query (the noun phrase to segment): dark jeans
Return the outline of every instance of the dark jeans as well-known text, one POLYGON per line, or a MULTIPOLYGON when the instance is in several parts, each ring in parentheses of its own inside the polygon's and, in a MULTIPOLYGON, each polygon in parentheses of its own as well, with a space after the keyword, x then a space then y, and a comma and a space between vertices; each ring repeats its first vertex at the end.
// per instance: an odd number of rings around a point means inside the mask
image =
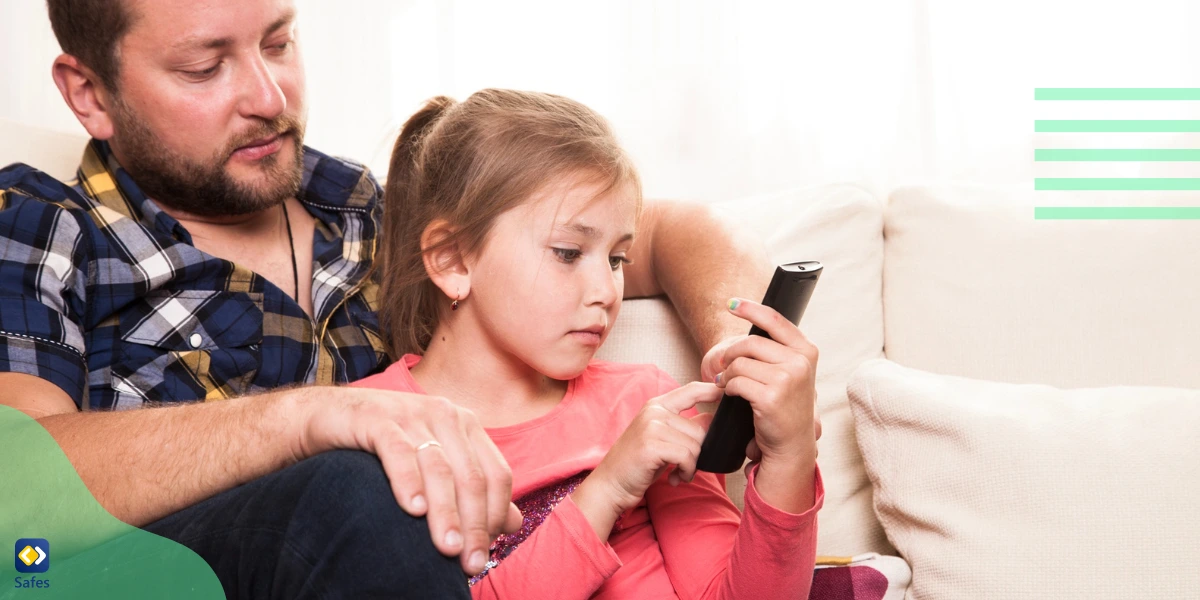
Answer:
POLYGON ((221 581, 228 599, 257 598, 371 598, 470 599, 465 577, 456 558, 443 557, 433 546, 425 519, 410 517, 398 506, 378 458, 365 452, 339 451, 322 454, 223 493, 147 526, 146 530, 185 545, 206 560, 221 581))

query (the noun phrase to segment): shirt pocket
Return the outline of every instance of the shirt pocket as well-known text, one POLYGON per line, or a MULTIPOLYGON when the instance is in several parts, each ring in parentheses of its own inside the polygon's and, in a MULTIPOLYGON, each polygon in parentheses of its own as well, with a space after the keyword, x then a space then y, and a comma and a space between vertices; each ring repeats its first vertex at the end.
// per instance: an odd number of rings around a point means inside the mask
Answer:
POLYGON ((263 333, 262 294, 198 291, 159 291, 148 294, 121 314, 117 358, 112 370, 112 382, 122 408, 148 401, 191 401, 229 398, 249 392, 260 365, 263 333))

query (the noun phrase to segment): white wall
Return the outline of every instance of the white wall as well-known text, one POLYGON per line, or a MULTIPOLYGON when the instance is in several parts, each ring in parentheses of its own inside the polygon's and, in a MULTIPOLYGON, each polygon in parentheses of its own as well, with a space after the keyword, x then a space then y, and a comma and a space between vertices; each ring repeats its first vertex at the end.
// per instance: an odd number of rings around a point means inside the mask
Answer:
MULTIPOLYGON (((1200 118, 1200 103, 1034 103, 1034 87, 1200 87, 1200 4, 1192 0, 1148 0, 1120 5, 1072 0, 986 2, 977 0, 860 0, 856 2, 677 0, 609 0, 601 2, 564 2, 560 0, 297 0, 308 71, 311 145, 383 168, 396 129, 424 98, 441 93, 461 98, 484 86, 540 89, 577 98, 609 117, 642 169, 648 195, 717 200, 836 180, 860 180, 881 191, 903 182, 930 178, 1028 184, 1033 177, 1093 170, 1158 174, 1167 165, 1033 164, 1033 147, 1200 147, 1198 135, 1097 137, 1033 134, 1034 118, 1200 118)), ((60 130, 79 130, 49 80, 49 64, 56 52, 42 0, 3 0, 0 10, 0 117, 60 130)), ((1173 165, 1173 174, 1200 175, 1200 166, 1173 165)))

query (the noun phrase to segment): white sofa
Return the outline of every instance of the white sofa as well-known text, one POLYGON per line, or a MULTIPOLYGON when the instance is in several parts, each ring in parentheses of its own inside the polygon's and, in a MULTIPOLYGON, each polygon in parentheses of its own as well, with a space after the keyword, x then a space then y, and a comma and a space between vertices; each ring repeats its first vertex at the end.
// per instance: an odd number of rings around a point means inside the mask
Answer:
MULTIPOLYGON (((826 483, 826 501, 820 516, 819 555, 847 556, 873 552, 904 556, 913 565, 912 598, 1019 597, 1200 597, 1200 521, 1189 506, 1200 494, 1200 435, 1200 279, 1194 267, 1200 257, 1200 221, 1038 221, 1031 206, 1049 203, 1026 187, 1004 189, 952 184, 899 188, 883 198, 863 186, 836 184, 726 202, 715 208, 731 222, 750 228, 763 239, 774 262, 817 259, 826 266, 801 327, 822 350, 817 385, 824 428, 819 460, 826 483), (1047 387, 1108 388, 1076 396, 1047 387), (1097 475, 1082 476, 1090 461, 1101 465, 1097 475), (1107 467, 1124 479, 1109 482, 1107 467)), ((696 379, 699 356, 667 302, 651 299, 626 302, 601 358, 657 364, 682 382, 696 379)), ((84 140, 0 121, 0 166, 21 159, 60 177, 70 177, 84 140)), ((1137 198, 1097 196, 1070 200, 1129 204, 1137 198)), ((744 481, 730 477, 730 495, 738 502, 744 481)))
MULTIPOLYGON (((819 524, 819 555, 856 555, 869 552, 904 556, 912 566, 911 598, 1200 598, 1200 518, 1192 507, 1200 493, 1200 311, 1200 221, 1035 221, 1035 204, 1126 205, 1149 202, 1135 195, 1038 195, 1030 185, 1006 188, 951 183, 898 188, 882 198, 856 185, 829 185, 722 203, 717 210, 764 238, 773 261, 821 260, 826 266, 801 327, 821 350, 817 387, 824 428, 819 457, 827 493, 819 524)), ((696 357, 670 307, 660 300, 627 301, 603 357, 656 363, 682 381, 696 378, 696 357)), ((1152 197, 1161 204, 1200 204, 1200 197, 1152 197)), ((731 477, 728 490, 736 501, 743 483, 731 477)))

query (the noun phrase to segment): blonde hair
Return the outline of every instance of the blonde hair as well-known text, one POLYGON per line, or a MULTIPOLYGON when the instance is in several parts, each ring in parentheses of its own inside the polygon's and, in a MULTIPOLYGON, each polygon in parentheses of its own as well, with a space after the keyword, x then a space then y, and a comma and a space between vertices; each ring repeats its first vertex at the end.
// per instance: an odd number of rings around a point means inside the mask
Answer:
POLYGON ((445 219, 455 230, 452 237, 442 240, 437 247, 455 245, 464 257, 472 255, 482 247, 498 215, 522 204, 559 177, 583 174, 602 184, 602 194, 621 186, 630 186, 641 209, 641 183, 632 162, 618 144, 607 120, 582 104, 558 95, 486 88, 460 103, 444 96, 433 98, 406 122, 394 148, 386 184, 379 275, 381 290, 380 323, 393 360, 407 353, 424 353, 448 300, 433 283, 425 269, 420 238, 433 220, 445 219))

